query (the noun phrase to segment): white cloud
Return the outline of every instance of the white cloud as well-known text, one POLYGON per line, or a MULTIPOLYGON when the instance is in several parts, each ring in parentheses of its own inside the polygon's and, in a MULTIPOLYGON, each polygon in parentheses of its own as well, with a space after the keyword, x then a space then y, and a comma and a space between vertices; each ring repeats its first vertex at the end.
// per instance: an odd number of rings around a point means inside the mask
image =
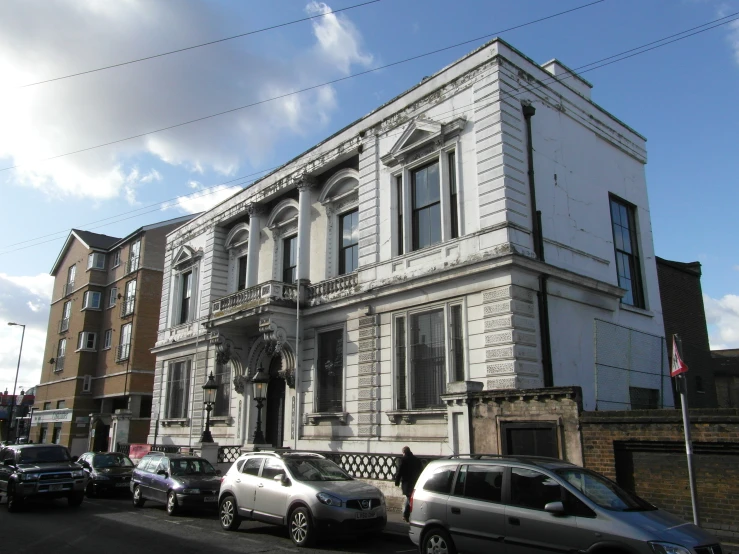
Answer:
POLYGON ((739 348, 739 295, 728 294, 719 299, 714 299, 706 295, 703 296, 706 318, 709 328, 709 338, 712 349, 739 348))
MULTIPOLYGON (((726 39, 734 55, 736 63, 739 64, 739 21, 735 20, 727 24, 727 30, 726 39)), ((736 10, 727 3, 725 2, 720 2, 716 8, 716 13, 719 18, 723 18, 729 15, 736 10)))
MULTIPOLYGON (((314 32, 319 42, 318 46, 322 53, 337 64, 344 73, 349 73, 351 64, 370 66, 374 57, 361 51, 361 35, 352 22, 343 14, 331 14, 312 20, 314 32)), ((310 15, 326 14, 332 10, 326 3, 313 1, 307 5, 306 10, 310 15)))
MULTIPOLYGON (((94 0, 4 0, 0 9, 0 148, 1 165, 20 165, 14 172, 15 183, 43 190, 51 197, 67 196, 103 200, 122 197, 135 204, 137 189, 162 179, 155 170, 138 166, 144 153, 199 174, 209 169, 232 176, 246 162, 256 165, 273 155, 275 143, 286 135, 306 133, 327 124, 337 104, 332 88, 327 87, 239 111, 188 126, 41 163, 37 160, 261 101, 349 73, 352 64, 368 65, 373 57, 362 50, 360 32, 347 16, 332 14, 312 20, 313 48, 284 45, 278 58, 271 57, 271 49, 255 47, 258 38, 234 41, 79 77, 22 89, 17 86, 210 40, 223 34, 228 14, 212 3, 159 0, 128 0, 124 2, 102 2, 94 0)), ((326 4, 311 2, 306 9, 311 13, 324 13, 330 9, 326 4)), ((298 25, 290 31, 300 38, 298 25)))
POLYGON ((16 372, 22 331, 20 327, 7 325, 7 321, 26 324, 18 383, 18 388, 34 386, 38 383, 43 362, 50 301, 53 283, 53 278, 47 274, 31 276, 13 276, 0 273, 0 391, 8 390, 12 391, 16 372))
POLYGON ((234 186, 219 185, 207 188, 196 181, 190 181, 187 186, 196 191, 186 196, 182 196, 171 202, 165 203, 161 209, 165 210, 176 207, 187 213, 197 213, 205 211, 242 190, 242 187, 234 186))

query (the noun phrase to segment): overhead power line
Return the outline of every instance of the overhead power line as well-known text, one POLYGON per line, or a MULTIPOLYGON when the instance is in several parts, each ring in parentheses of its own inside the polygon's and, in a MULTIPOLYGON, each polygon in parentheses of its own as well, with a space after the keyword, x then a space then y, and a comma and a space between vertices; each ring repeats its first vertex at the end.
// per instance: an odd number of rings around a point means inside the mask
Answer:
MULTIPOLYGON (((85 152, 177 128, 271 102, 334 84, 402 64, 485 39, 507 32, 521 28, 583 9, 607 1, 605 0, 595 0, 595 1, 511 27, 461 42, 387 64, 339 78, 293 91, 212 114, 122 138, 69 152, 37 160, 30 163, 39 163, 85 152)), ((0 172, 11 170, 28 164, 18 164, 0 169, 0 172)))
MULTIPOLYGON (((572 70, 577 75, 616 63, 701 33, 730 23, 739 20, 739 11, 729 15, 623 51, 577 67, 572 70)), ((91 224, 95 224, 150 208, 154 209, 125 218, 93 227, 90 229, 98 228, 160 210, 162 206, 174 201, 185 198, 199 198, 216 192, 224 185, 276 169, 282 166, 276 166, 264 170, 230 180, 204 189, 190 195, 182 195, 137 209, 92 222, 91 224)), ((550 84, 572 78, 576 75, 566 75, 559 77, 551 77, 538 86, 528 88, 521 93, 515 94, 506 93, 511 97, 516 98, 526 93, 541 89, 550 84)), ((62 233, 67 234, 70 230, 66 230, 8 245, 6 248, 35 241, 62 233)), ((450 110, 436 113, 435 117, 449 113, 458 114, 462 109, 474 107, 474 102, 466 105, 458 106, 450 110)), ((57 240, 59 237, 11 250, 1 251, 0 255, 25 249, 57 240)), ((388 135, 390 137, 401 134, 402 130, 388 135)), ((495 101, 483 106, 492 105, 495 101)))
POLYGON ((63 76, 47 79, 18 86, 17 88, 25 88, 67 79, 120 67, 167 56, 216 44, 248 36, 318 18, 380 2, 382 0, 369 0, 362 3, 290 21, 235 35, 199 44, 181 48, 132 60, 83 71, 63 76))

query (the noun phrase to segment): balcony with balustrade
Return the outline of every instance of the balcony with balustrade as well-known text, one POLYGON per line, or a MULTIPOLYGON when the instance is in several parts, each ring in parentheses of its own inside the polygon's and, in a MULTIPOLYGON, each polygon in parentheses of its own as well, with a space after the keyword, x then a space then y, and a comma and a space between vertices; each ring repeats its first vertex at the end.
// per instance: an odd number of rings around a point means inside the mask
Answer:
POLYGON ((138 270, 140 265, 140 256, 136 256, 138 257, 133 257, 128 260, 125 264, 124 274, 127 275, 134 272, 138 270))
POLYGON ((121 304, 121 317, 125 317, 133 314, 135 305, 135 295, 130 295, 123 298, 121 304))
POLYGON ((117 347, 116 352, 116 362, 122 362, 128 360, 130 356, 131 344, 127 342, 126 344, 122 344, 117 347))

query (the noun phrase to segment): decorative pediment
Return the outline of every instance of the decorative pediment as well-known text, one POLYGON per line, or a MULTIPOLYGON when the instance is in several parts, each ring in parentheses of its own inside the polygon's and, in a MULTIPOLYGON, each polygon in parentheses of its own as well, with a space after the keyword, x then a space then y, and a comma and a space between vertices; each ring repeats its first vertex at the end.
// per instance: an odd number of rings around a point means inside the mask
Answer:
POLYGON ((235 226, 228 234, 225 241, 225 246, 227 249, 236 248, 242 246, 248 242, 249 234, 249 225, 246 223, 242 223, 235 226))
POLYGON ((202 255, 202 250, 195 250, 189 246, 185 245, 180 247, 173 257, 172 266, 175 267, 190 265, 202 255))
POLYGON ((448 123, 443 124, 427 118, 419 117, 407 126, 403 133, 390 150, 381 160, 385 165, 391 167, 406 162, 409 156, 422 149, 431 151, 442 147, 447 140, 459 134, 464 127, 466 120, 463 116, 448 123))
POLYGON ((319 202, 324 205, 333 202, 340 201, 352 195, 356 195, 358 191, 359 179, 359 173, 356 169, 346 168, 338 171, 327 180, 322 189, 319 198, 319 202))
POLYGON ((286 225, 294 221, 297 221, 299 207, 298 202, 293 199, 285 199, 276 205, 269 216, 267 223, 267 228, 274 229, 286 225))

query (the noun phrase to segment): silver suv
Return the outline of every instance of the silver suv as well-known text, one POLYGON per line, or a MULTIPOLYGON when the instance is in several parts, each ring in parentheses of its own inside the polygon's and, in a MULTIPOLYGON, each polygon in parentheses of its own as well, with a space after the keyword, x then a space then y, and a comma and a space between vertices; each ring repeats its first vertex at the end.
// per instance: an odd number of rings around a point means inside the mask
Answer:
POLYGON ((412 495, 409 536, 423 554, 487 553, 505 550, 505 554, 533 554, 559 552, 626 554, 722 554, 720 545, 715 537, 698 527, 657 508, 597 473, 558 459, 488 455, 453 456, 430 462, 419 477, 412 495))
POLYGON ((377 532, 383 529, 387 520, 384 494, 375 487, 353 478, 337 465, 319 454, 298 452, 260 452, 241 455, 222 479, 219 495, 219 515, 222 527, 227 530, 236 530, 243 518, 287 526, 291 540, 299 547, 312 545, 319 534, 328 533, 335 535, 377 532))

